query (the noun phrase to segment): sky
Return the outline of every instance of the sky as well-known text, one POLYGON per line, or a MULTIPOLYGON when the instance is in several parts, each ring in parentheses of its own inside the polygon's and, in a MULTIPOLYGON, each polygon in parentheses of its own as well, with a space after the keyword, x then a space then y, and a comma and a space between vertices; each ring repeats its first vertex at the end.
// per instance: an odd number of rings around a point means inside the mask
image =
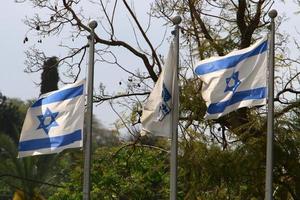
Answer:
POLYGON ((24 73, 24 58, 25 60, 24 50, 26 49, 26 45, 23 45, 23 40, 26 32, 26 28, 22 21, 25 13, 31 13, 31 8, 25 5, 16 4, 11 0, 5 0, 2 4, 0 8, 0 20, 1 24, 0 29, 0 41, 1 49, 0 58, 1 62, 0 66, 1 70, 0 75, 0 90, 5 96, 12 97, 17 97, 23 99, 23 100, 33 98, 38 94, 39 88, 33 85, 33 81, 36 80, 36 77, 24 73))
MULTIPOLYGON (((34 73, 32 74, 24 73, 25 65, 24 66, 25 58, 24 51, 34 44, 39 46, 47 51, 47 55, 52 56, 52 55, 61 56, 56 45, 50 40, 45 39, 42 44, 37 44, 37 38, 33 38, 29 37, 29 42, 24 44, 23 41, 28 29, 23 22, 26 16, 33 16, 35 10, 31 7, 30 3, 17 4, 12 0, 5 0, 1 3, 0 10, 0 20, 1 24, 0 29, 0 43, 1 47, 0 60, 1 61, 0 68, 0 92, 7 97, 19 98, 23 100, 37 98, 39 94, 39 87, 35 84, 40 82, 40 73, 34 73)), ((127 79, 123 72, 112 68, 110 65, 102 65, 96 64, 95 69, 95 86, 98 86, 102 81, 109 89, 118 91, 118 82, 127 79)), ((113 128, 112 124, 117 117, 106 103, 94 108, 94 112, 99 120, 108 128, 113 128)), ((284 14, 290 15, 297 11, 296 8, 288 5, 282 6, 281 1, 275 1, 274 7, 278 9, 279 16, 284 14)), ((159 24, 155 24, 154 29, 150 31, 151 38, 160 38, 153 41, 158 44, 164 32, 163 21, 159 24)), ((127 19, 126 15, 120 15, 119 18, 121 22, 119 25, 124 34, 124 38, 127 39, 132 36, 132 28, 123 24, 122 19, 127 19)), ((148 11, 149 5, 142 1, 134 1, 137 14, 143 16, 148 11)), ((296 18, 284 26, 289 31, 296 31, 295 25, 298 24, 296 18)), ((127 60, 128 65, 134 65, 135 67, 141 63, 129 60, 127 60)), ((167 50, 167 41, 160 50, 161 53, 167 50)), ((96 14, 97 11, 91 11, 91 15, 96 14)), ((126 54, 122 58, 126 60, 126 54)), ((87 64, 87 57, 84 62, 87 64)), ((167 37, 172 34, 167 33, 167 37)), ((85 75, 86 71, 82 74, 85 75)))
MULTIPOLYGON (((0 92, 4 95, 11 98, 19 98, 23 100, 33 99, 38 97, 40 88, 36 83, 40 83, 40 72, 36 73, 24 73, 25 65, 25 51, 30 47, 34 45, 45 50, 47 56, 56 56, 60 57, 64 56, 57 44, 60 42, 54 38, 50 39, 46 38, 42 38, 43 41, 40 45, 37 41, 39 37, 32 37, 31 33, 27 34, 28 29, 24 23, 25 16, 33 16, 36 11, 30 4, 29 2, 20 4, 15 3, 13 0, 5 0, 5 3, 2 3, 0 9, 0 20, 1 24, 0 29, 0 39, 1 49, 0 58, 1 62, 0 66, 1 70, 0 75, 0 92), (24 44, 23 41, 26 35, 30 40, 24 44)), ((95 80, 94 86, 97 87, 102 83, 106 86, 108 91, 116 91, 120 90, 119 81, 125 81, 128 75, 123 72, 119 69, 114 68, 110 65, 106 64, 102 65, 99 63, 95 63, 95 80)), ((118 118, 116 114, 113 113, 109 105, 104 103, 98 106, 94 106, 94 113, 104 126, 108 128, 113 128, 113 122, 118 118)), ((122 32, 122 37, 126 40, 132 39, 132 28, 121 21, 126 19, 128 24, 128 14, 122 14, 124 15, 119 14, 119 22, 118 27, 122 32)), ((146 4, 140 1, 136 1, 135 5, 137 14, 141 16, 145 15, 149 8, 149 4, 146 4)), ((140 65, 143 69, 143 63, 127 59, 126 54, 119 59, 127 60, 127 64, 135 67, 136 68, 140 65)), ((164 29, 158 26, 158 30, 150 30, 151 37, 161 38, 162 33, 164 33, 164 29)), ((97 11, 92 8, 88 10, 91 17, 96 15, 97 11)), ((82 78, 87 75, 87 70, 84 66, 82 78)), ((88 54, 83 62, 86 67, 88 63, 88 54)), ((77 42, 81 44, 86 42, 83 37, 83 39, 77 42)), ((101 28, 98 26, 96 32, 101 28)), ((146 17, 145 21, 149 21, 146 17)), ((159 39, 156 43, 160 43, 159 39)), ((165 50, 163 46, 161 50, 165 50)), ((120 52, 122 55, 124 52, 120 52)))

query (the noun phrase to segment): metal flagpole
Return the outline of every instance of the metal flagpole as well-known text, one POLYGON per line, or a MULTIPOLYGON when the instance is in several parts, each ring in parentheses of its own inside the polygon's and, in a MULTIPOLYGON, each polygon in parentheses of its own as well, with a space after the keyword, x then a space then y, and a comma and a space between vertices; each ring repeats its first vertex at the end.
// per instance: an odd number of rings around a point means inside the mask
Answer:
POLYGON ((277 11, 275 10, 271 10, 268 15, 271 19, 270 41, 269 44, 269 59, 268 63, 269 71, 268 95, 268 105, 267 138, 267 148, 266 163, 266 167, 265 200, 272 200, 273 198, 273 190, 272 186, 273 180, 273 149, 274 127, 274 58, 275 28, 275 24, 274 20, 277 15, 277 11))
POLYGON ((177 198, 177 164, 178 142, 178 115, 179 117, 178 110, 179 102, 178 95, 178 82, 174 80, 178 80, 179 62, 179 25, 181 21, 182 20, 180 16, 176 16, 172 20, 175 26, 175 36, 174 41, 175 39, 176 63, 176 72, 175 76, 178 76, 173 78, 173 83, 172 92, 173 96, 172 101, 173 108, 172 121, 172 128, 171 149, 170 170, 170 200, 176 200, 177 198))
POLYGON ((93 20, 89 22, 88 26, 90 27, 90 36, 88 37, 89 41, 89 53, 88 74, 88 84, 87 103, 86 130, 85 144, 84 149, 84 169, 83 190, 83 200, 90 200, 90 193, 91 183, 90 178, 91 164, 91 160, 92 138, 92 126, 93 104, 93 94, 94 72, 94 39, 95 35, 94 30, 97 26, 97 22, 93 20))

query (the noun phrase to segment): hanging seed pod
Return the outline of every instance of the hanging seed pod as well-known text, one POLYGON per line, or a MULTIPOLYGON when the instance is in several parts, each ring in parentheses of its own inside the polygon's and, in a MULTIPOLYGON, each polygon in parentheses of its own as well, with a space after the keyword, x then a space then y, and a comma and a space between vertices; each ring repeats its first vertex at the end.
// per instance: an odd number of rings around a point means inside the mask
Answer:
POLYGON ((23 41, 24 45, 28 40, 28 38, 26 36, 23 41))

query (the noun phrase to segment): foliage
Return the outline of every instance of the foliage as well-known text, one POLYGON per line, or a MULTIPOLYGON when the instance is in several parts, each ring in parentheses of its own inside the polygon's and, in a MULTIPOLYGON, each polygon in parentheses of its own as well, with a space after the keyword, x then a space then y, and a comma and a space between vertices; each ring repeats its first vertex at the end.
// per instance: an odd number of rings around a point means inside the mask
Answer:
POLYGON ((43 69, 43 71, 41 75, 41 83, 40 94, 44 94, 58 89, 58 83, 59 79, 58 70, 58 62, 56 57, 51 57, 45 61, 42 67, 43 69))
MULTIPOLYGON (((199 136, 197 132, 189 131, 194 140, 184 140, 180 142, 179 171, 179 199, 263 199, 264 195, 265 137, 252 137, 229 148, 225 148, 216 141, 208 142, 206 135, 199 136)), ((123 146, 107 147, 95 147, 93 155, 92 182, 92 198, 97 199, 168 199, 169 191, 169 155, 165 150, 134 142, 123 146)), ((51 199, 80 199, 82 195, 82 185, 83 166, 82 153, 77 150, 70 150, 63 153, 56 159, 54 164, 52 159, 46 156, 32 157, 16 159, 17 151, 15 142, 6 134, 2 133, 0 143, 2 149, 0 171, 6 173, 1 175, 1 180, 15 191, 15 187, 21 189, 29 196, 42 195, 51 199), (61 183, 54 187, 40 183, 61 183), (52 182, 45 182, 50 178, 52 182)), ((277 121, 276 132, 274 187, 276 188, 275 199, 297 199, 299 189, 298 184, 300 166, 298 162, 300 141, 299 134, 300 126, 298 109, 294 109, 290 115, 277 121)), ((165 146, 164 139, 155 143, 165 146)))
POLYGON ((185 199, 263 199, 264 195, 264 191, 260 189, 264 187, 264 171, 259 169, 264 167, 265 158, 263 152, 258 154, 257 149, 264 145, 260 140, 256 141, 253 141, 249 144, 240 146, 235 149, 231 149, 223 150, 217 145, 208 146, 203 143, 198 141, 191 142, 185 146, 185 154, 182 159, 181 165, 184 169, 184 185, 186 186, 184 191, 185 199))
MULTIPOLYGON (((124 148, 116 147, 102 147, 97 149, 93 154, 92 181, 92 187, 91 194, 93 199, 157 199, 168 199, 168 183, 169 179, 168 166, 168 154, 153 149, 143 148, 140 146, 129 146, 124 148)), ((81 181, 77 181, 82 179, 82 169, 80 166, 76 166, 69 174, 70 181, 62 184, 67 188, 59 189, 54 195, 49 198, 50 200, 67 199, 80 199, 82 188, 81 181)))
POLYGON ((45 156, 35 157, 17 158, 18 154, 18 144, 19 136, 27 107, 29 103, 26 103, 20 100, 10 99, 5 99, 7 100, 0 105, 0 112, 1 122, 8 122, 1 125, 0 138, 0 156, 1 160, 0 167, 0 177, 6 188, 7 186, 12 194, 15 191, 19 191, 20 194, 23 194, 23 199, 30 199, 36 196, 40 196, 43 190, 44 182, 49 176, 49 173, 56 173, 52 166, 57 156, 45 156))
MULTIPOLYGON (((57 61, 61 69, 66 69, 68 77, 74 80, 79 76, 88 45, 80 39, 90 33, 88 22, 91 17, 97 18, 100 24, 95 36, 97 61, 123 71, 128 77, 128 81, 119 83, 121 89, 117 92, 107 92, 103 85, 95 90, 94 103, 102 103, 106 101, 126 108, 132 113, 122 114, 120 120, 129 131, 132 124, 138 117, 139 109, 144 101, 141 97, 148 95, 163 66, 163 58, 159 53, 160 44, 156 45, 157 38, 151 38, 150 28, 157 25, 159 20, 163 19, 167 30, 175 14, 182 15, 180 48, 181 52, 180 81, 181 90, 180 125, 180 160, 179 195, 180 199, 263 199, 264 195, 266 117, 264 108, 242 108, 217 120, 205 121, 203 117, 205 113, 205 103, 200 96, 201 84, 193 72, 194 62, 216 55, 222 56, 236 48, 243 49, 268 32, 269 19, 267 14, 273 6, 273 0, 246 1, 178 0, 159 0, 153 1, 147 26, 126 0, 100 1, 61 0, 28 0, 40 14, 27 18, 25 22, 29 28, 29 35, 36 31, 39 37, 47 38, 59 36, 64 39, 60 46, 66 50, 65 55, 57 61), (133 34, 126 38, 122 26, 117 26, 118 16, 126 12, 129 19, 128 24, 132 26, 133 34), (121 61, 120 51, 126 55, 126 61, 136 60, 140 67, 133 69, 130 64, 121 61), (97 10, 97 15, 90 16, 90 7, 97 10), (135 38, 134 42, 127 38, 135 38)), ((283 17, 278 17, 276 22, 278 31, 276 37, 277 44, 276 53, 276 62, 275 129, 274 198, 283 200, 300 198, 299 121, 299 72, 297 68, 299 64, 299 54, 290 55, 288 50, 298 52, 300 46, 296 36, 294 40, 286 32, 281 33, 280 27, 285 20, 283 17), (290 46, 289 40, 295 43, 290 46)), ((92 196, 97 199, 168 199, 168 154, 134 146, 123 147, 107 147, 95 148, 93 171, 93 181, 92 196)), ((59 188, 50 199, 81 199, 82 160, 77 154, 71 154, 59 161, 64 170, 72 167, 73 171, 69 171, 62 181, 65 188, 59 188)), ((35 72, 41 70, 47 53, 32 47, 27 53, 27 72, 35 72)), ((160 140, 153 140, 155 145, 168 147, 167 142, 160 140)), ((133 138, 135 145, 141 138, 133 138)), ((166 40, 163 35, 160 40, 166 40)))
POLYGON ((14 141, 16 144, 18 141, 18 134, 20 133, 23 122, 29 102, 24 102, 18 99, 9 99, 4 96, 1 100, 0 107, 0 132, 8 134, 14 141))

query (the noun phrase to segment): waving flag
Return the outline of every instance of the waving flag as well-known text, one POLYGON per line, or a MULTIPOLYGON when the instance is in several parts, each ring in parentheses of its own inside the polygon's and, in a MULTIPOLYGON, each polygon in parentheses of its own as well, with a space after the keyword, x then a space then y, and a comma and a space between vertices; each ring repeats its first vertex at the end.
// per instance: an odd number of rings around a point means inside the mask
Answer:
POLYGON ((68 85, 62 89, 47 93, 43 95, 28 109, 21 133, 19 144, 19 157, 23 157, 28 156, 44 154, 58 153, 65 149, 70 148, 82 147, 82 136, 84 117, 84 105, 85 101, 84 94, 84 80, 72 84, 68 85))
POLYGON ((172 132, 172 125, 174 117, 172 115, 174 114, 174 110, 177 110, 178 104, 178 90, 177 71, 175 51, 172 43, 171 43, 166 63, 155 85, 153 90, 144 106, 142 115, 141 119, 142 125, 142 131, 145 132, 151 133, 156 136, 170 137, 172 132))
POLYGON ((199 62, 195 70, 195 72, 203 82, 202 91, 202 97, 206 102, 208 109, 205 118, 210 119, 215 119, 235 110, 242 107, 249 107, 259 105, 264 105, 266 102, 266 94, 267 52, 268 43, 266 38, 264 38, 259 41, 250 47, 232 52, 222 57, 215 57, 199 62))

